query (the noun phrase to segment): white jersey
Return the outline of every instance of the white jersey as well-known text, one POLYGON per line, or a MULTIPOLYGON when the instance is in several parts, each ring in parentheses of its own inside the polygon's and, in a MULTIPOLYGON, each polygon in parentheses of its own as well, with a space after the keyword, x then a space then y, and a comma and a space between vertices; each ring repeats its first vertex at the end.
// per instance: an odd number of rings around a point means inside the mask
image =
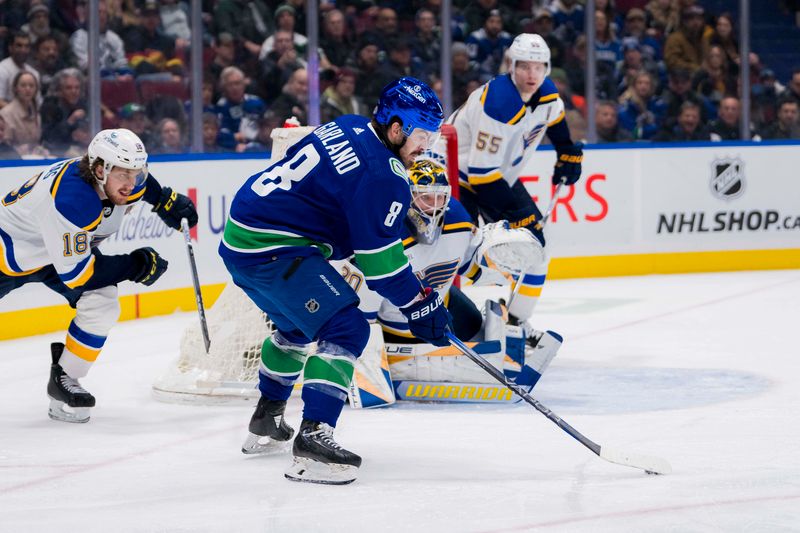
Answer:
MULTIPOLYGON (((90 250, 100 237, 110 235, 119 229, 126 206, 114 206, 102 200, 94 187, 81 178, 78 169, 80 158, 55 163, 3 197, 0 203, 0 272, 10 276, 28 275, 51 263, 66 286, 74 289, 85 284, 94 272, 94 258, 90 250)), ((143 197, 146 188, 144 184, 136 187, 129 196, 128 205, 133 204, 143 197)))
POLYGON ((533 107, 524 102, 508 74, 496 77, 471 93, 467 100, 447 121, 455 126, 458 136, 459 179, 462 186, 481 185, 504 178, 511 186, 518 179, 519 173, 540 143, 547 129, 564 119, 565 109, 554 83, 547 77, 534 97, 539 99, 533 107))
MULTIPOLYGON (((481 237, 463 206, 456 199, 451 199, 444 217, 442 233, 434 244, 430 245, 419 243, 409 230, 405 230, 403 242, 405 252, 413 271, 425 286, 429 286, 436 290, 447 300, 447 295, 457 273, 477 280, 483 269, 476 260, 475 253, 481 241, 481 237)), ((400 309, 367 288, 365 284, 361 283, 356 287, 361 303, 360 308, 369 319, 377 318, 383 330, 400 336, 412 338, 405 318, 400 309)), ((342 269, 346 279, 353 284, 352 265, 348 276, 346 264, 342 269)))

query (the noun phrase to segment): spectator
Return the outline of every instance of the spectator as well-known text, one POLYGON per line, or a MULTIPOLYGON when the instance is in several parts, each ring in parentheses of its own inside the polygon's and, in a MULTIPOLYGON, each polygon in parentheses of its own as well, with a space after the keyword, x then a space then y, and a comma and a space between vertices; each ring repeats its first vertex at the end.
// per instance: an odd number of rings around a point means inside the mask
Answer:
POLYGON ((8 142, 6 138, 6 124, 1 111, 0 111, 0 160, 16 160, 20 159, 20 155, 14 147, 10 144, 8 142))
POLYGON ((355 96, 356 76, 352 70, 347 68, 341 68, 337 74, 334 84, 327 88, 322 95, 320 106, 321 121, 324 123, 331 121, 345 114, 355 114, 365 116, 370 116, 371 110, 366 108, 357 96, 355 96))
POLYGON ((154 1, 147 1, 141 11, 141 24, 131 27, 125 35, 124 43, 128 54, 137 54, 146 60, 142 62, 135 62, 132 57, 131 64, 135 66, 137 74, 147 74, 163 70, 163 63, 175 56, 175 38, 166 35, 161 29, 161 18, 158 3, 154 1), (161 52, 154 57, 152 51, 161 52), (161 65, 155 64, 162 61, 161 65))
POLYGON ((218 35, 224 32, 229 34, 242 44, 249 55, 256 58, 259 56, 262 44, 271 33, 274 26, 269 9, 263 0, 219 0, 214 13, 214 19, 218 35))
POLYGON ((153 135, 149 129, 149 121, 147 117, 145 107, 135 102, 131 102, 124 105, 120 108, 118 113, 119 121, 119 127, 127 129, 136 134, 148 148, 154 145, 155 141, 153 135))
MULTIPOLYGON (((577 38, 566 63, 565 68, 570 81, 570 85, 576 94, 583 96, 585 95, 585 78, 587 58, 587 50, 586 37, 582 35, 577 38)), ((608 63, 598 62, 596 72, 596 93, 599 99, 613 99, 616 94, 617 84, 615 76, 614 68, 609 68, 608 63)))
POLYGON ((701 68, 703 46, 702 41, 704 25, 704 9, 699 6, 690 6, 683 10, 681 20, 681 25, 679 29, 668 36, 664 48, 664 60, 668 70, 687 69, 692 75, 701 68))
POLYGON ((30 37, 31 43, 35 43, 40 39, 47 37, 56 37, 60 46, 66 45, 66 39, 64 35, 51 29, 50 22, 50 9, 45 3, 37 3, 30 6, 27 15, 28 22, 21 27, 21 31, 28 33, 30 37))
POLYGON ((786 86, 784 94, 792 98, 800 103, 800 68, 795 68, 792 73, 792 75, 786 86))
POLYGON ((654 96, 655 88, 655 83, 652 75, 645 71, 640 71, 634 78, 632 86, 628 88, 621 98, 621 104, 618 115, 618 120, 624 129, 631 131, 634 140, 650 140, 656 135, 660 127, 661 120, 665 112, 665 106, 654 96))
POLYGON ((503 20, 499 10, 491 10, 481 29, 472 32, 466 42, 469 48, 471 60, 475 61, 486 74, 496 74, 502 64, 505 50, 512 44, 512 35, 503 29, 503 20))
MULTIPOLYGON (((98 8, 99 28, 99 62, 101 70, 101 76, 122 75, 131 75, 125 53, 125 49, 122 39, 114 32, 108 28, 108 15, 106 3, 101 1, 98 8)), ((87 71, 88 65, 88 32, 82 27, 74 32, 69 39, 70 45, 77 62, 77 66, 83 71, 87 71)))
POLYGON ((733 17, 729 12, 725 12, 718 15, 714 30, 703 37, 703 43, 704 55, 707 55, 711 46, 720 46, 725 56, 727 65, 732 76, 738 77, 740 58, 738 41, 734 32, 734 24, 733 17))
POLYGON ((480 80, 480 71, 476 64, 470 60, 467 46, 463 43, 458 42, 454 42, 451 47, 452 58, 451 62, 453 101, 454 108, 457 108, 465 102, 470 93, 467 90, 467 86, 470 82, 480 80))
POLYGON ((596 123, 597 143, 631 142, 633 138, 630 132, 619 125, 616 105, 613 101, 605 100, 597 104, 595 117, 596 123))
POLYGON ((386 62, 381 68, 384 78, 389 79, 395 79, 406 76, 411 76, 428 82, 428 73, 424 71, 424 67, 419 63, 413 60, 411 46, 408 40, 403 37, 399 37, 395 40, 387 41, 388 50, 388 57, 386 62))
POLYGON ((151 152, 157 154, 178 154, 187 152, 187 147, 183 140, 181 128, 179 124, 176 120, 169 118, 164 118, 156 125, 156 132, 157 144, 151 152))
POLYGON ((107 0, 108 14, 108 28, 122 37, 127 33, 130 28, 139 25, 140 21, 139 13, 139 9, 136 4, 137 0, 107 0))
POLYGON ((32 64, 39 74, 42 94, 47 94, 54 77, 61 70, 67 67, 66 62, 62 56, 60 47, 57 39, 51 35, 40 39, 35 43, 32 64))
POLYGON ((274 129, 282 126, 284 122, 280 120, 272 110, 267 110, 259 120, 258 125, 258 134, 255 140, 244 145, 241 151, 246 152, 256 152, 260 153, 267 152, 271 152, 273 143, 273 139, 271 138, 271 134, 274 129))
POLYGON ((623 41, 622 49, 623 53, 623 60, 616 67, 616 76, 618 93, 622 94, 628 89, 629 85, 640 71, 644 70, 651 74, 654 80, 660 79, 660 72, 657 64, 644 55, 641 47, 635 39, 627 38, 623 41))
POLYGON ((389 7, 384 7, 379 9, 372 29, 363 33, 362 38, 378 44, 379 48, 388 52, 389 50, 387 43, 397 39, 400 35, 398 29, 398 17, 396 11, 389 7))
POLYGON ((654 137, 653 141, 670 142, 705 141, 711 140, 708 130, 701 123, 701 111, 700 106, 691 101, 686 101, 681 104, 677 122, 670 130, 663 130, 654 137))
POLYGON ((762 130, 761 137, 766 140, 781 139, 800 139, 800 127, 798 127, 798 104, 797 100, 790 98, 784 98, 778 103, 777 119, 762 130))
POLYGON ((218 144, 227 149, 236 149, 238 144, 244 144, 256 138, 258 128, 257 123, 258 118, 263 115, 266 108, 263 100, 257 96, 245 92, 246 83, 244 74, 238 67, 232 66, 223 70, 220 79, 221 92, 222 96, 218 101, 216 107, 217 113, 220 120, 220 131, 218 144))
POLYGON ((277 120, 283 121, 292 117, 296 117, 301 124, 307 124, 308 110, 308 76, 305 67, 294 71, 283 88, 280 96, 274 100, 270 108, 275 114, 277 120))
POLYGON ((671 131, 679 115, 682 104, 687 101, 691 101, 700 107, 701 111, 701 119, 704 124, 716 116, 715 108, 704 98, 699 94, 691 89, 691 75, 688 70, 678 69, 668 73, 668 83, 659 100, 660 104, 664 106, 665 112, 662 125, 665 130, 671 131))
POLYGON ((83 139, 80 127, 87 119, 87 106, 84 97, 84 81, 82 73, 77 68, 68 68, 58 72, 54 78, 50 93, 44 100, 41 109, 41 114, 43 133, 43 144, 54 155, 61 156, 74 144, 80 144, 88 139, 83 139))
POLYGON ((31 48, 31 41, 29 35, 19 31, 12 34, 9 43, 9 56, 0 62, 0 109, 10 102, 13 97, 12 84, 18 73, 22 71, 27 71, 33 75, 39 84, 39 73, 31 66, 27 62, 30 56, 31 48))
POLYGON ((0 0, 0 55, 6 50, 10 38, 14 31, 21 27, 24 23, 26 19, 26 14, 24 10, 25 6, 25 2, 15 2, 8 0, 0 0))
POLYGON ((679 0, 651 0, 645 5, 645 10, 648 14, 650 18, 650 28, 658 28, 666 35, 670 34, 677 30, 680 24, 680 4, 679 0))
POLYGON ((701 68, 694 75, 692 83, 693 89, 702 95, 716 105, 720 102, 723 96, 730 94, 736 94, 738 86, 736 78, 731 75, 728 68, 727 59, 723 50, 719 45, 711 45, 708 49, 701 68))
POLYGON ((285 30, 277 30, 274 35, 275 39, 273 50, 269 52, 261 63, 261 70, 259 87, 261 91, 260 95, 266 101, 271 101, 277 97, 293 72, 306 66, 305 60, 298 55, 292 43, 292 33, 285 30))
POLYGON ((556 35, 565 43, 573 43, 578 35, 584 33, 584 7, 576 0, 553 0, 550 8, 554 18, 556 35))
POLYGON ((358 90, 359 95, 368 109, 373 109, 377 103, 383 88, 389 81, 380 70, 378 61, 379 53, 379 48, 376 43, 365 39, 361 41, 356 53, 356 66, 358 74, 356 86, 358 90))
MULTIPOLYGON (((562 68, 553 68, 549 76, 554 83, 563 102, 565 107, 565 120, 566 120, 573 139, 586 139, 587 126, 586 111, 586 100, 581 96, 575 95, 569 85, 567 74, 562 68)), ((545 136, 542 142, 549 143, 549 137, 545 136)))
POLYGON ((529 27, 525 27, 525 32, 538 34, 545 40, 550 50, 552 67, 558 68, 563 67, 565 61, 566 49, 563 42, 554 32, 554 21, 551 11, 545 8, 538 8, 535 12, 529 27))
POLYGON ((207 112, 202 112, 202 129, 203 147, 202 151, 205 153, 216 153, 225 151, 222 147, 217 144, 219 129, 219 119, 215 113, 207 112))
POLYGON ((187 49, 191 41, 192 32, 189 23, 189 9, 185 2, 177 0, 160 0, 159 5, 159 10, 160 18, 164 34, 170 38, 174 39, 175 48, 180 51, 187 49))
POLYGON ((623 25, 623 18, 618 13, 617 8, 616 10, 614 0, 595 0, 595 10, 603 13, 607 19, 610 30, 615 36, 620 37, 623 25))
POLYGON ((595 47, 595 57, 598 64, 598 69, 610 70, 613 71, 616 67, 618 62, 622 61, 622 51, 620 42, 616 37, 615 33, 606 14, 602 11, 597 10, 595 13, 595 28, 596 32, 595 47))
POLYGON ((344 14, 339 9, 333 9, 326 12, 322 15, 322 33, 320 39, 320 45, 330 63, 336 67, 343 67, 346 63, 353 51, 353 45, 347 33, 347 23, 344 14))
POLYGON ((639 8, 632 8, 627 13, 625 18, 623 36, 623 43, 632 38, 640 47, 642 53, 647 60, 657 62, 661 60, 661 44, 654 38, 647 34, 646 17, 645 11, 639 8))
MULTIPOLYGON (((710 122, 709 127, 710 136, 712 141, 734 141, 740 139, 740 125, 741 105, 737 97, 728 95, 722 98, 720 102, 718 113, 718 118, 710 122)), ((749 138, 753 138, 752 130, 749 138)))
POLYGON ((415 61, 423 66, 424 70, 429 73, 438 73, 440 69, 441 39, 436 23, 436 18, 434 14, 431 10, 424 8, 420 8, 415 16, 415 31, 412 41, 413 56, 415 61))
POLYGON ((0 115, 5 121, 6 127, 5 138, 17 151, 22 156, 48 156, 47 152, 40 144, 42 132, 38 101, 38 79, 28 71, 19 71, 15 77, 12 84, 13 99, 0 110, 0 115))
POLYGON ((217 35, 212 44, 212 49, 214 57, 209 68, 209 72, 215 80, 219 79, 222 71, 226 68, 236 64, 237 54, 237 48, 235 38, 230 33, 222 32, 217 35))
POLYGON ((513 33, 517 33, 517 24, 514 12, 505 5, 501 4, 498 0, 478 0, 473 2, 469 2, 463 11, 464 16, 467 26, 467 31, 471 33, 479 30, 484 27, 486 19, 491 15, 492 11, 496 11, 501 18, 501 23, 504 28, 513 33))
MULTIPOLYGON (((295 31, 295 9, 290 5, 282 4, 274 11, 274 16, 276 24, 276 32, 280 30, 291 33, 292 38, 292 43, 295 50, 301 57, 305 55, 308 39, 303 35, 295 31)), ((259 54, 259 60, 263 60, 274 47, 275 34, 268 36, 262 44, 259 54)))

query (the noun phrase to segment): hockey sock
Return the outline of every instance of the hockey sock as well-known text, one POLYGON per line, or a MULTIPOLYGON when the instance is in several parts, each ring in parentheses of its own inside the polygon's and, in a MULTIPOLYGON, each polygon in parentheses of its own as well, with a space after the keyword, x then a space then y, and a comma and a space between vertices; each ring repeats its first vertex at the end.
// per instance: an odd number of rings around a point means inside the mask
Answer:
POLYGON ((303 347, 292 345, 287 342, 282 342, 283 338, 277 333, 263 341, 261 363, 259 370, 259 390, 264 397, 274 400, 287 400, 291 394, 294 383, 302 371, 306 356, 303 347))
POLYGON ((304 402, 304 418, 326 423, 334 427, 342 409, 353 375, 355 358, 350 355, 344 354, 333 355, 324 353, 310 355, 306 364, 303 378, 304 384, 302 394, 302 398, 304 402))

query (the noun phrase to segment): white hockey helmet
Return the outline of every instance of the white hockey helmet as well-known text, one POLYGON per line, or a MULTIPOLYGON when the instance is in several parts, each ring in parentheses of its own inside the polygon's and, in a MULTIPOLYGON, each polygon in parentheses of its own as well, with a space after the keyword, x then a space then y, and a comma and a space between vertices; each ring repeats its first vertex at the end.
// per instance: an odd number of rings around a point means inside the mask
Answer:
POLYGON ((99 158, 103 161, 104 174, 102 179, 95 177, 102 185, 106 183, 108 175, 114 167, 141 171, 137 177, 136 184, 140 185, 147 177, 147 153, 141 140, 136 134, 126 128, 103 130, 96 134, 89 145, 88 152, 90 167, 94 165, 95 161, 99 158))
POLYGON ((512 77, 517 61, 528 61, 546 63, 546 69, 545 76, 549 75, 551 71, 551 55, 549 47, 543 38, 537 34, 524 33, 516 36, 508 50, 508 55, 511 61, 511 69, 512 77))

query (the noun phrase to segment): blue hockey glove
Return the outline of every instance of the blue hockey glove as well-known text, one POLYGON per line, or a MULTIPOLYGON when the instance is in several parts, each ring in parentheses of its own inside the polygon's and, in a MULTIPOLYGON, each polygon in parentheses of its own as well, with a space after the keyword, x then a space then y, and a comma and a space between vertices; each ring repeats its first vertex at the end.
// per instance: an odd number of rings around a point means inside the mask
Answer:
POLYGON ((440 293, 426 286, 424 298, 400 310, 408 321, 411 334, 424 341, 437 346, 448 346, 449 344, 446 334, 451 325, 451 317, 449 312, 446 308, 440 293))
POLYGON ((169 227, 176 230, 180 229, 181 219, 186 217, 190 227, 196 226, 198 219, 198 215, 195 207, 192 201, 188 196, 178 193, 167 187, 163 187, 159 201, 152 209, 164 222, 169 227))
POLYGON ((578 142, 569 147, 565 147, 557 148, 557 161, 555 165, 552 180, 553 186, 563 182, 567 185, 572 185, 578 181, 581 175, 583 154, 582 150, 583 144, 578 142))
POLYGON ((134 260, 139 262, 141 266, 129 280, 149 286, 153 284, 167 269, 168 265, 168 261, 164 259, 151 247, 144 247, 133 251, 130 255, 134 260))

